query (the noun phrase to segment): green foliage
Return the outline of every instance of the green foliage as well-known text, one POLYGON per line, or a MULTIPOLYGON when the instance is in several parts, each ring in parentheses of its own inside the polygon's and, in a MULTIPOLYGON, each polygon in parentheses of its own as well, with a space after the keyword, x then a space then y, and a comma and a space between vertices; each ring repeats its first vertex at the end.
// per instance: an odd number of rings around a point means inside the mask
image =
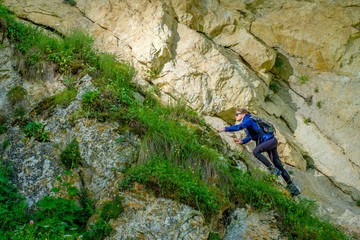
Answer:
POLYGON ((0 125, 0 135, 4 134, 8 129, 6 126, 2 125, 0 125))
POLYGON ((49 137, 48 133, 49 132, 44 130, 44 125, 40 123, 36 122, 29 122, 24 128, 23 130, 25 134, 25 136, 29 138, 33 137, 37 140, 42 142, 49 141, 49 137))
POLYGON ((27 90, 20 86, 13 86, 7 93, 7 97, 10 103, 14 104, 23 100, 27 94, 27 90))
POLYGON ((150 69, 146 71, 149 75, 149 79, 152 80, 157 79, 160 73, 157 69, 150 68, 152 69, 150 69))
POLYGON ((76 166, 80 163, 81 159, 79 148, 79 144, 76 139, 73 139, 66 147, 64 151, 60 154, 60 159, 61 161, 67 169, 70 169, 76 166))
POLYGON ((218 234, 211 232, 210 232, 208 240, 221 240, 221 239, 218 234))
POLYGON ((272 84, 271 82, 269 88, 275 93, 277 93, 279 89, 279 88, 276 83, 272 82, 272 84))
POLYGON ((90 217, 84 213, 82 208, 76 205, 74 201, 61 198, 57 198, 46 196, 36 204, 39 209, 40 209, 37 213, 34 219, 37 223, 39 233, 47 231, 51 235, 75 235, 79 232, 79 228, 84 229, 86 225, 87 219, 90 217), (51 226, 51 228, 47 229, 43 226, 51 226))
POLYGON ((122 205, 122 198, 118 195, 116 195, 113 200, 106 203, 103 207, 100 217, 106 220, 107 221, 111 219, 117 219, 120 214, 124 211, 124 209, 122 205))
POLYGON ((129 170, 125 179, 121 183, 122 188, 130 187, 132 182, 137 181, 151 187, 156 189, 160 195, 179 200, 179 201, 194 207, 202 211, 208 219, 220 209, 220 206, 226 203, 217 188, 208 186, 202 179, 202 172, 195 172, 185 166, 183 167, 174 165, 171 161, 167 160, 153 159, 145 164, 129 170))
POLYGON ((108 222, 102 218, 100 218, 95 224, 94 226, 90 226, 90 229, 92 229, 84 234, 86 240, 95 240, 104 239, 104 237, 109 235, 113 229, 112 228, 108 222))
POLYGON ((83 105, 88 106, 95 103, 95 101, 98 101, 100 97, 100 92, 96 90, 91 90, 93 91, 87 91, 82 97, 82 101, 83 105))
POLYGON ((317 89, 316 87, 314 90, 314 93, 318 93, 319 91, 318 87, 317 89))
POLYGON ((360 200, 359 200, 357 201, 356 202, 356 206, 360 207, 360 200))
POLYGON ((5 237, 10 235, 12 231, 20 226, 25 222, 29 221, 29 217, 25 210, 27 206, 24 198, 20 196, 17 189, 9 180, 11 174, 11 170, 4 165, 3 160, 0 160, 0 208, 1 218, 0 231, 0 235, 5 237))
POLYGON ((309 76, 305 75, 301 75, 297 77, 299 78, 297 79, 301 80, 302 83, 306 83, 309 79, 309 76))

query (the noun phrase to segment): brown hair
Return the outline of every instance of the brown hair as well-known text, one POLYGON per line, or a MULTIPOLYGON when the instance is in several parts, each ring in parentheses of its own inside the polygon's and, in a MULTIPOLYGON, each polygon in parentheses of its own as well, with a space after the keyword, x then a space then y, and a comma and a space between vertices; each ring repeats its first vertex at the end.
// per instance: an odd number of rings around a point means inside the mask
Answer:
POLYGON ((249 111, 243 108, 239 109, 237 109, 236 112, 242 114, 246 114, 244 115, 248 114, 251 114, 249 111))

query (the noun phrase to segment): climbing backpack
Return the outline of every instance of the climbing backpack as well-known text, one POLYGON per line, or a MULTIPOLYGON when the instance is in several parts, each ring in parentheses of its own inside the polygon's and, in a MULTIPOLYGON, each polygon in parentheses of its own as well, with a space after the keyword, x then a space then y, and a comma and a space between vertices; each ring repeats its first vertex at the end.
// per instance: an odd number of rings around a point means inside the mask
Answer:
POLYGON ((269 122, 259 117, 252 115, 251 114, 250 118, 257 123, 258 126, 262 129, 264 133, 275 133, 275 127, 269 122))

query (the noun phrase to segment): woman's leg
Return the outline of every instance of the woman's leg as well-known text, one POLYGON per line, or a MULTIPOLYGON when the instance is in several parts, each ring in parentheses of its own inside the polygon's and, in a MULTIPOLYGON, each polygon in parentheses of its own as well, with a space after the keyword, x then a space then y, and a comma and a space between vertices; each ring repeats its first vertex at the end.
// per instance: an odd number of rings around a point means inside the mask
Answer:
POLYGON ((268 153, 271 160, 274 164, 276 168, 277 168, 282 172, 281 175, 285 181, 289 184, 292 183, 290 176, 286 170, 284 168, 280 160, 278 155, 277 148, 271 149, 268 153))
POLYGON ((277 146, 277 140, 274 138, 272 138, 262 143, 255 147, 255 148, 253 151, 253 155, 262 162, 265 166, 269 167, 273 166, 272 165, 268 159, 263 155, 260 153, 265 152, 269 152, 277 146))

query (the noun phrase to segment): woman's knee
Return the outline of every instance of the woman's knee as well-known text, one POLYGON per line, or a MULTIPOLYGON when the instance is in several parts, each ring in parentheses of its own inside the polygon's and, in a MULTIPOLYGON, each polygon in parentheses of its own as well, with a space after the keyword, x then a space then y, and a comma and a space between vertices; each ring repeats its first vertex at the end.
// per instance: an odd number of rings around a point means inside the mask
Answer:
POLYGON ((255 148, 252 153, 253 153, 253 155, 257 158, 259 158, 260 153, 261 154, 260 150, 255 148))

